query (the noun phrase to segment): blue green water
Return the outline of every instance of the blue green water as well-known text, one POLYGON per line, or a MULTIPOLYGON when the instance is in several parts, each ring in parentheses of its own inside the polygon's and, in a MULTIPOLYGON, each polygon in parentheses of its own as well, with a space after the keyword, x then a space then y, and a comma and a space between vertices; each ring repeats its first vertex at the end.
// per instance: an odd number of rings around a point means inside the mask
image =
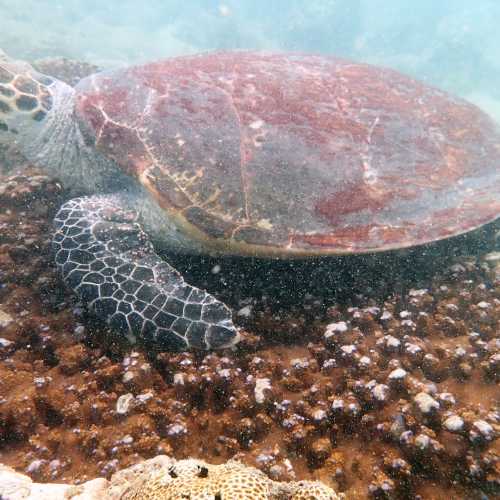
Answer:
POLYGON ((500 121, 500 2, 495 0, 315 0, 226 0, 221 2, 206 0, 59 0, 0 0, 0 47, 15 56, 30 59, 47 56, 64 56, 86 60, 106 67, 213 49, 241 49, 288 50, 329 53, 392 67, 465 97, 479 105, 500 121))

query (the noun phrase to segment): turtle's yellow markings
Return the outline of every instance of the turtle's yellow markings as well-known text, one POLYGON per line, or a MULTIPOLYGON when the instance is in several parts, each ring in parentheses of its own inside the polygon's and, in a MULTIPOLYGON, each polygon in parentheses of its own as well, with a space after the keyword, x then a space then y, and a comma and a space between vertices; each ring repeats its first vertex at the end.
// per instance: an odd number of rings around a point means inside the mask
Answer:
MULTIPOLYGON (((101 139, 104 128, 108 123, 133 131, 144 148, 147 156, 137 165, 136 174, 142 184, 153 191, 164 209, 173 207, 165 207, 165 201, 155 187, 158 177, 164 176, 174 183, 174 190, 178 193, 182 193, 188 201, 190 207, 196 206, 206 209, 210 214, 230 222, 236 218, 240 218, 242 209, 238 208, 234 213, 229 213, 218 201, 222 193, 221 188, 217 185, 205 201, 199 197, 200 190, 196 189, 196 184, 200 182, 205 173, 203 168, 198 168, 194 173, 186 172, 176 172, 168 165, 164 164, 155 153, 155 146, 150 143, 148 139, 152 132, 143 126, 144 119, 150 110, 156 93, 151 90, 144 109, 134 124, 125 124, 111 118, 104 109, 104 102, 100 101, 93 106, 103 115, 104 123, 96 133, 96 147, 101 139), (158 168, 161 173, 159 176, 153 172, 152 168, 158 168)), ((174 137, 178 147, 182 148, 186 142, 179 132, 174 137)), ((98 95, 101 91, 92 77, 92 86, 98 95)), ((155 96, 158 98, 167 97, 168 93, 163 96, 155 96)), ((247 203, 246 196, 246 188, 245 193, 245 208, 247 203)))
POLYGON ((241 230, 243 229, 252 227, 251 225, 247 224, 242 224, 237 226, 231 231, 231 233, 229 239, 229 241, 234 241, 236 234, 237 233, 241 230))
POLYGON ((262 229, 267 230, 272 230, 273 226, 274 227, 270 220, 271 219, 261 219, 256 222, 256 226, 262 229))
POLYGON ((220 188, 218 187, 217 186, 213 194, 205 201, 199 206, 204 208, 211 204, 216 202, 220 196, 220 195, 222 192, 220 188))
POLYGON ((101 138, 103 130, 107 124, 111 124, 117 126, 117 127, 135 131, 138 134, 138 128, 129 126, 128 124, 124 124, 112 119, 109 116, 103 108, 99 106, 93 106, 104 116, 104 122, 96 135, 96 147, 99 142, 101 138))
POLYGON ((167 167, 159 162, 154 155, 151 148, 145 140, 141 140, 150 158, 151 164, 142 172, 137 174, 143 185, 147 186, 155 192, 157 192, 153 185, 157 178, 157 177, 149 171, 155 167, 159 169, 163 175, 173 182, 176 186, 174 189, 178 192, 182 192, 192 205, 197 205, 196 200, 193 200, 187 191, 181 187, 167 168, 167 167))
POLYGON ((182 172, 178 172, 171 174, 173 180, 180 185, 185 189, 191 186, 197 182, 197 181, 203 177, 204 171, 201 167, 192 174, 188 172, 184 171, 182 172))

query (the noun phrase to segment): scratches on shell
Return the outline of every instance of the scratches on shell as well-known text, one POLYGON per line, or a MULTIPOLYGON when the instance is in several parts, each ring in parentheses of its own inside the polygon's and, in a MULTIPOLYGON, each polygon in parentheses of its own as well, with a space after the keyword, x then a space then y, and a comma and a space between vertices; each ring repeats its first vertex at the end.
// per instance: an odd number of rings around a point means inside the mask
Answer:
MULTIPOLYGON (((248 222, 249 218, 249 186, 248 175, 246 167, 250 157, 246 149, 246 140, 243 128, 243 126, 239 110, 235 104, 233 94, 229 91, 222 88, 218 88, 227 95, 229 104, 233 111, 237 120, 240 139, 240 170, 242 191, 244 198, 244 217, 248 222)), ((232 88, 232 80, 230 83, 232 88)))

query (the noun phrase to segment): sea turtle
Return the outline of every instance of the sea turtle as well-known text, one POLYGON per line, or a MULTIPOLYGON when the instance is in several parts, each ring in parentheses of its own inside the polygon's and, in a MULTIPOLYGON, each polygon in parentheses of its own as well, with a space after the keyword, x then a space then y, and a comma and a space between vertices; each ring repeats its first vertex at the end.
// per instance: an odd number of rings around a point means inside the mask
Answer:
POLYGON ((389 69, 319 55, 246 52, 221 52, 182 57, 91 75, 74 88, 34 70, 29 64, 0 56, 0 135, 4 141, 16 141, 29 160, 46 168, 80 196, 65 203, 56 216, 53 243, 56 263, 68 285, 99 315, 132 339, 138 336, 165 349, 220 348, 234 345, 239 336, 228 307, 206 292, 187 284, 173 267, 159 258, 155 250, 285 258, 373 252, 412 246, 461 234, 497 218, 500 213, 500 133, 495 123, 474 105, 389 69))

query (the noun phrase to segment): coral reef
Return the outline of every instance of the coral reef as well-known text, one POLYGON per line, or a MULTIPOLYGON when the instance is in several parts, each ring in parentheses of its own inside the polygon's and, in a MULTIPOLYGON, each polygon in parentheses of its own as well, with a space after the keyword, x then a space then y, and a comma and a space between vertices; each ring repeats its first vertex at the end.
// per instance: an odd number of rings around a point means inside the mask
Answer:
POLYGON ((6 467, 0 466, 0 497, 5 500, 27 499, 42 500, 174 500, 188 498, 194 500, 339 500, 345 497, 317 481, 281 482, 272 481, 264 474, 255 468, 246 466, 236 461, 232 461, 219 465, 211 465, 199 460, 192 459, 176 461, 165 456, 159 456, 114 474, 109 481, 102 479, 92 480, 78 486, 58 484, 47 484, 33 483, 29 477, 21 475, 6 467))
POLYGON ((57 183, 29 169, 24 174, 0 179, 0 460, 39 482, 82 483, 96 477, 114 478, 117 471, 162 453, 179 460, 194 457, 219 464, 233 458, 257 468, 274 481, 319 480, 352 498, 467 498, 498 493, 500 486, 498 385, 500 356, 500 260, 498 250, 498 225, 490 225, 473 238, 468 236, 445 243, 441 254, 434 246, 393 255, 297 263, 179 258, 177 264, 194 284, 214 290, 236 310, 235 318, 245 330, 241 344, 234 351, 190 353, 149 353, 139 345, 130 346, 84 310, 66 290, 55 271, 49 251, 51 217, 65 195, 57 183))

